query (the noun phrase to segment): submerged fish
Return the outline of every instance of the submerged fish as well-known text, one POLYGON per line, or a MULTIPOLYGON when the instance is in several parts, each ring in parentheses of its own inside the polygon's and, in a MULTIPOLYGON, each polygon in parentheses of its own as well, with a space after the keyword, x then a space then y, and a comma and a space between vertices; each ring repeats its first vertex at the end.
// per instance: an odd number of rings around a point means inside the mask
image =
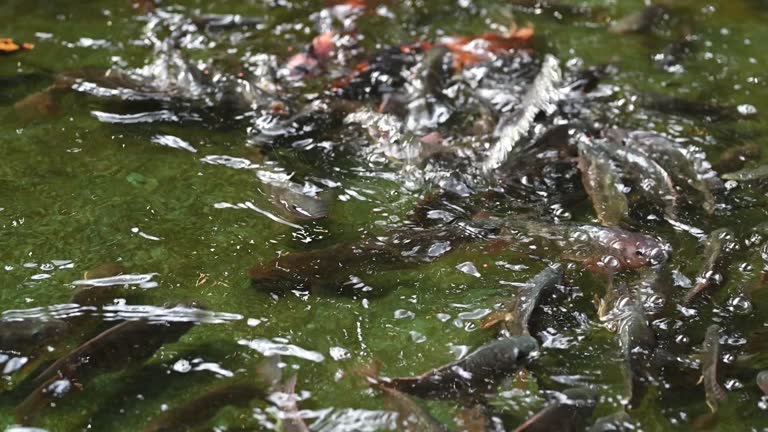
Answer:
POLYGON ((707 404, 713 413, 717 411, 719 403, 724 401, 727 397, 724 388, 718 383, 718 366, 720 359, 720 327, 714 323, 708 327, 706 332, 701 354, 701 362, 702 376, 700 382, 704 383, 705 392, 707 404))
POLYGON ((482 328, 489 328, 499 323, 501 323, 506 331, 513 336, 529 334, 529 321, 532 314, 544 293, 550 291, 563 281, 563 272, 562 265, 558 264, 554 266, 546 268, 523 285, 516 294, 513 302, 507 305, 504 311, 496 312, 483 322, 482 328))
POLYGON ((581 173, 582 184, 592 203, 600 223, 605 226, 617 226, 623 221, 629 218, 628 213, 629 211, 627 197, 621 189, 621 175, 611 159, 609 153, 605 152, 603 148, 586 139, 581 139, 578 144, 579 155, 578 166, 581 173))
POLYGON ((556 399, 551 403, 513 430, 513 432, 547 432, 551 431, 566 432, 572 432, 583 431, 589 420, 596 405, 597 392, 588 388, 572 388, 555 395, 556 399))
POLYGON ((660 5, 650 5, 639 11, 635 12, 611 23, 608 28, 610 32, 619 34, 640 33, 645 33, 650 31, 659 21, 668 10, 660 5))
POLYGON ((409 432, 447 432, 448 428, 433 417, 426 408, 406 394, 393 388, 382 385, 376 387, 383 392, 386 398, 386 404, 397 412, 396 427, 398 431, 409 432))
POLYGON ((513 232, 530 236, 554 243, 560 250, 561 256, 566 259, 581 262, 590 270, 607 273, 615 273, 627 269, 635 269, 662 265, 667 259, 670 248, 668 244, 657 238, 644 234, 625 230, 620 228, 568 223, 552 224, 508 218, 498 220, 503 227, 498 237, 502 239, 508 238, 514 242, 513 232))
POLYGON ((748 169, 743 169, 739 171, 729 173, 722 175, 722 178, 726 180, 745 181, 749 181, 762 180, 768 178, 768 165, 762 165, 756 168, 748 169))
POLYGON ((665 216, 673 220, 677 220, 677 211, 679 195, 669 173, 654 160, 641 152, 628 146, 623 146, 613 141, 600 142, 612 156, 627 166, 627 172, 635 181, 643 192, 652 200, 660 200, 664 203, 663 208, 665 216))
POLYGON ((328 216, 333 197, 331 193, 321 191, 309 184, 300 185, 288 179, 276 179, 263 175, 258 176, 262 181, 264 185, 264 191, 268 196, 271 202, 284 214, 291 220, 295 222, 321 219, 328 216))
POLYGON ((710 233, 706 240, 706 245, 703 254, 705 260, 694 287, 689 290, 685 297, 684 302, 688 303, 701 293, 713 287, 720 285, 724 281, 723 271, 729 262, 731 253, 737 246, 734 240, 734 235, 733 231, 727 228, 721 228, 710 233))
MULTIPOLYGON (((760 159, 762 151, 762 147, 758 144, 754 142, 750 142, 745 144, 729 148, 724 151, 717 162, 712 167, 719 173, 731 173, 743 169, 747 162, 760 159)), ((729 180, 728 174, 724 174, 721 178, 729 180)))
POLYGON ((164 344, 175 342, 193 326, 192 322, 176 322, 154 323, 146 320, 124 321, 105 331, 84 343, 57 361, 37 377, 35 381, 41 384, 16 408, 16 415, 19 422, 26 424, 34 420, 39 411, 50 401, 63 397, 71 391, 73 387, 80 387, 101 374, 117 371, 142 363, 149 358, 164 344))
POLYGON ((222 408, 228 406, 247 407, 252 400, 266 397, 264 389, 254 384, 246 383, 229 383, 218 387, 181 405, 165 411, 156 417, 144 428, 144 432, 163 432, 186 431, 205 423, 214 417, 222 408))
POLYGON ((26 355, 30 355, 43 345, 51 341, 61 335, 67 329, 67 323, 59 319, 37 318, 26 318, 28 319, 14 320, 4 319, 0 320, 0 352, 11 352, 26 355))
POLYGON ((625 384, 627 388, 627 396, 625 404, 631 408, 636 408, 642 395, 644 385, 655 380, 652 368, 652 360, 656 347, 656 337, 648 322, 642 302, 631 294, 619 298, 616 307, 613 312, 616 316, 618 324, 618 339, 624 358, 624 368, 625 384))
POLYGON ((677 184, 688 184, 700 193, 704 199, 703 207, 710 215, 714 212, 716 205, 715 193, 723 189, 723 184, 706 159, 706 155, 698 149, 693 147, 686 148, 680 144, 654 132, 638 131, 628 131, 617 129, 606 131, 606 135, 644 154, 654 160, 676 178, 677 184))
POLYGON ((501 339, 486 344, 464 358, 414 377, 389 378, 381 380, 380 385, 402 392, 425 398, 479 397, 485 392, 497 385, 499 380, 505 378, 524 366, 532 353, 538 350, 538 344, 534 338, 525 335, 501 339))
POLYGON ((637 425, 632 420, 630 416, 624 411, 620 411, 620 412, 610 415, 598 418, 592 426, 588 430, 588 432, 630 432, 638 429, 637 425))

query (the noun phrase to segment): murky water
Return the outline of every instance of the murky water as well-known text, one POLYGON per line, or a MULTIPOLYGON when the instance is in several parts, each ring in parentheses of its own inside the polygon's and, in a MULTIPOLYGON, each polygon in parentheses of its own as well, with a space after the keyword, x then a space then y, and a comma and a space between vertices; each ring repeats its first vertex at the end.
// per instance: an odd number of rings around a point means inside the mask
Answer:
MULTIPOLYGON (((760 0, 675 1, 647 34, 617 34, 606 27, 643 6, 639 1, 589 1, 576 8, 535 8, 488 1, 369 2, 365 12, 351 12, 319 1, 188 1, 132 4, 129 0, 54 2, 8 0, 0 7, 1 35, 35 43, 34 50, 0 57, 0 282, 1 336, 19 335, 21 348, 1 346, 0 422, 5 428, 20 422, 50 430, 144 430, 160 414, 213 391, 214 400, 233 400, 195 424, 177 430, 294 430, 286 417, 298 412, 311 430, 388 430, 398 425, 397 405, 359 376, 362 368, 375 364, 384 377, 412 376, 463 357, 498 337, 482 323, 547 264, 564 263, 566 280, 544 298, 532 317, 531 332, 542 348, 522 373, 500 381, 485 401, 493 427, 510 431, 574 386, 596 391, 596 406, 584 425, 626 408, 623 343, 600 316, 595 298, 606 296, 609 276, 593 270, 625 266, 621 259, 581 248, 590 232, 575 230, 564 244, 541 242, 536 231, 517 233, 526 220, 599 225, 581 181, 572 149, 508 157, 510 150, 535 142, 556 124, 569 123, 588 134, 610 127, 656 131, 701 151, 719 174, 765 163, 768 102, 765 74, 768 6, 760 0), (451 36, 506 32, 511 24, 535 29, 531 44, 513 54, 497 54, 460 65, 429 109, 368 94, 339 108, 325 91, 347 78, 356 65, 382 49, 451 36), (116 324, 125 326, 108 350, 85 355, 99 371, 59 382, 67 388, 48 385, 43 403, 24 420, 17 415, 41 382, 33 379, 55 361, 116 324), (335 49, 315 76, 296 79, 283 67, 321 32, 336 31, 335 49), (264 360, 279 354, 283 382, 296 373, 295 400, 264 382, 264 360), (596 90, 562 95, 589 68, 604 70, 596 90), (503 233, 477 228, 488 215, 510 219, 503 233), (196 21, 207 14, 238 14, 241 20, 196 21), (746 161, 729 156, 729 150, 751 145, 746 161), (28 335, 11 322, 42 326, 28 335), (252 91, 231 85, 238 78, 249 79, 252 91), (125 75, 105 81, 104 71, 111 68, 125 75), (458 219, 477 231, 456 231, 458 219)), ((628 181, 629 214, 622 227, 651 235, 669 245, 655 284, 642 286, 643 269, 621 271, 612 283, 639 286, 656 351, 644 393, 628 410, 634 428, 645 430, 762 430, 768 427, 768 402, 755 379, 765 367, 766 291, 760 247, 765 241, 766 183, 729 180, 709 213, 694 186, 679 189, 687 202, 673 219, 628 181), (720 325, 717 378, 726 395, 713 415, 700 380, 706 328, 720 325), (701 276, 707 234, 723 226, 733 230, 727 264, 701 276), (697 278, 718 284, 684 304, 697 278)), ((455 417, 464 403, 451 398, 419 401, 440 422, 459 431, 455 417)), ((402 84, 409 94, 430 94, 418 62, 402 84)))

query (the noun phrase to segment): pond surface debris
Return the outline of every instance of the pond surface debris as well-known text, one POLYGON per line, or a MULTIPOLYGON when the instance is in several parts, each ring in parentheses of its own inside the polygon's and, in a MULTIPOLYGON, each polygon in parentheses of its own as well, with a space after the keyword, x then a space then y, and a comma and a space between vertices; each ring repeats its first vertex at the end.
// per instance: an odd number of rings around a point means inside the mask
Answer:
POLYGON ((756 1, 583 2, 549 1, 388 1, 262 2, 258 4, 101 0, 80 10, 43 17, 12 0, 7 8, 29 16, 5 29, 22 39, 0 38, 0 140, 9 155, 0 175, 5 281, 0 303, 0 423, 7 430, 61 430, 500 431, 765 430, 768 426, 767 316, 768 252, 767 198, 765 57, 752 47, 768 37, 755 17, 768 18, 766 6, 756 1))

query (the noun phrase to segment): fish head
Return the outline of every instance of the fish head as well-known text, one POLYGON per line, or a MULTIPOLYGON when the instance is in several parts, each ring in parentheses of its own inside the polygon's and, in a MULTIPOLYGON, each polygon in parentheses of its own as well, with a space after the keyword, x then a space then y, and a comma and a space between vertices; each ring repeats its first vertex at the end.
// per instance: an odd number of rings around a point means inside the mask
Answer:
POLYGON ((537 352, 539 348, 539 345, 536 339, 531 336, 527 335, 522 335, 513 337, 514 338, 517 350, 517 360, 522 361, 531 357, 533 353, 537 352))
POLYGON ((635 269, 639 268, 660 266, 667 261, 669 254, 669 246, 660 240, 653 237, 637 233, 631 233, 613 245, 620 255, 621 260, 627 268, 635 269))

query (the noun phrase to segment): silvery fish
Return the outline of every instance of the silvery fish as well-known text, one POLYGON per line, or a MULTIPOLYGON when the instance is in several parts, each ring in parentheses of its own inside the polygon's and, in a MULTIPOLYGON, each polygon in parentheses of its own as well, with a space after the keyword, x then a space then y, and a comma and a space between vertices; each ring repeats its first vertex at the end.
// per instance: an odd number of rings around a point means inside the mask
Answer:
POLYGON ((499 380, 508 376, 523 367, 532 353, 538 350, 538 344, 534 338, 526 335, 500 339, 486 344, 464 358, 414 377, 388 378, 382 378, 380 386, 392 388, 398 391, 426 398, 443 398, 466 397, 470 398, 479 396, 485 391, 497 385, 499 380))
POLYGON ((490 328, 500 323, 509 334, 514 336, 530 334, 529 329, 529 321, 543 294, 555 288, 557 285, 562 283, 564 275, 562 265, 558 265, 547 267, 523 285, 515 295, 514 300, 506 305, 505 309, 489 316, 484 322, 482 328, 490 328))

